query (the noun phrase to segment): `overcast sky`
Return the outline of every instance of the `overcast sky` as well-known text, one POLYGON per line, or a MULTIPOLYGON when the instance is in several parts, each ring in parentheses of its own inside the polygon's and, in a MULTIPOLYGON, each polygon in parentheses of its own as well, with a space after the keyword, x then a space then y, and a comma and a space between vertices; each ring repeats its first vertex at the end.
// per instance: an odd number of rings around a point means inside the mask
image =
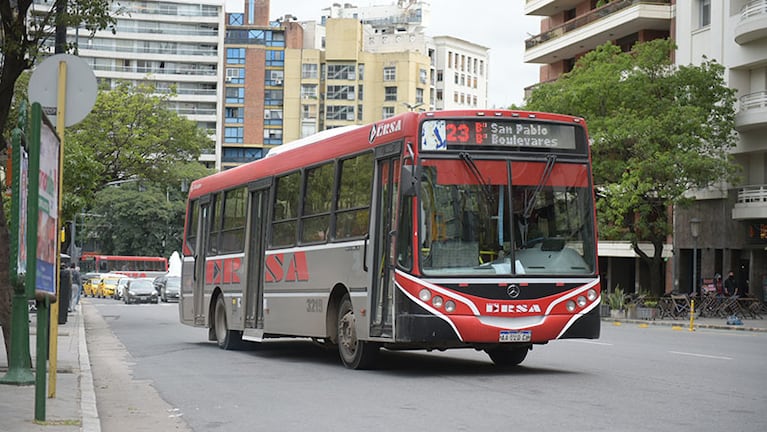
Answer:
MULTIPOLYGON (((513 103, 521 104, 524 96, 524 88, 538 82, 538 64, 524 64, 524 41, 532 35, 539 34, 539 18, 524 16, 524 0, 431 0, 431 22, 425 33, 431 36, 450 35, 490 48, 489 83, 488 95, 490 107, 507 107, 513 103)), ((289 13, 297 17, 299 21, 319 20, 322 9, 330 6, 334 0, 272 0, 270 7, 270 21, 289 13)), ((337 3, 350 3, 356 6, 382 5, 395 4, 395 0, 363 0, 351 1, 336 0, 337 3)), ((226 0, 226 12, 243 12, 244 0, 226 0)))

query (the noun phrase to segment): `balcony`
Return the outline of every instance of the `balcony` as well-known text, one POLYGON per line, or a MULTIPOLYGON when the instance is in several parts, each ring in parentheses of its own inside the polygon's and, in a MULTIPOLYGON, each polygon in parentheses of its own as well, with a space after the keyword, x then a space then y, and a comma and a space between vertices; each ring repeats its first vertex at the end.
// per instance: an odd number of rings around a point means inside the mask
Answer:
POLYGON ((555 15, 563 11, 575 8, 583 0, 527 0, 525 6, 525 14, 528 15, 551 16, 555 15))
POLYGON ((617 0, 592 11, 526 40, 525 62, 550 64, 563 60, 573 58, 578 54, 592 50, 608 41, 614 41, 643 30, 669 31, 673 14, 673 8, 669 0, 617 0))
POLYGON ((739 101, 739 110, 735 117, 735 129, 740 132, 747 131, 760 128, 767 127, 767 91, 761 91, 742 96, 739 101))
POLYGON ((740 18, 734 29, 734 40, 740 45, 742 45, 767 37, 767 0, 752 0, 743 7, 740 14, 740 18))
POLYGON ((734 220, 757 219, 763 219, 767 218, 767 185, 754 185, 741 188, 738 192, 737 200, 732 211, 732 217, 734 220))

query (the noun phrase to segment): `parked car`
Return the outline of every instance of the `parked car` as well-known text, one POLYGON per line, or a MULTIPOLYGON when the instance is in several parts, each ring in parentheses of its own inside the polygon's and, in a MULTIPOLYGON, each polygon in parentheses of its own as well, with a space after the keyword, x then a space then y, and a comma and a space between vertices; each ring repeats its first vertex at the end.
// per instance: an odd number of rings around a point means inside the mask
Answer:
POLYGON ((128 281, 124 289, 123 301, 127 304, 134 303, 158 303, 159 299, 151 279, 141 278, 133 279, 128 281))
POLYGON ((172 300, 177 301, 179 300, 180 284, 180 276, 170 276, 164 275, 155 279, 154 282, 155 289, 158 290, 158 294, 162 302, 167 302, 172 300))
POLYGON ((118 280, 115 290, 113 298, 117 300, 119 300, 123 299, 124 295, 125 288, 127 284, 132 278, 127 277, 123 277, 118 280))
POLYGON ((109 298, 113 298, 116 290, 117 284, 120 279, 124 278, 124 275, 117 275, 109 274, 107 275, 102 275, 99 285, 98 292, 98 297, 109 298))

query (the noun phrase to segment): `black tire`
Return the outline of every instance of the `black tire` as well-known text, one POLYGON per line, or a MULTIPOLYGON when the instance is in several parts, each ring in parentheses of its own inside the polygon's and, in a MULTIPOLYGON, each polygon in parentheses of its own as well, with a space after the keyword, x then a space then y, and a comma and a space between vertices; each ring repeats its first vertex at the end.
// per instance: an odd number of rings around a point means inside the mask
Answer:
POLYGON ((529 350, 529 346, 517 347, 507 347, 504 346, 486 350, 486 352, 496 366, 503 367, 513 367, 518 365, 524 361, 529 350))
POLYGON ((213 321, 214 331, 219 348, 226 350, 236 350, 242 348, 242 333, 243 332, 229 329, 226 315, 226 308, 223 296, 218 296, 215 304, 213 321))
POLYGON ((376 361, 379 353, 379 345, 375 343, 363 341, 357 339, 356 332, 356 320, 349 295, 345 295, 341 301, 339 307, 337 321, 338 343, 339 356, 345 367, 352 369, 368 369, 372 367, 376 361))

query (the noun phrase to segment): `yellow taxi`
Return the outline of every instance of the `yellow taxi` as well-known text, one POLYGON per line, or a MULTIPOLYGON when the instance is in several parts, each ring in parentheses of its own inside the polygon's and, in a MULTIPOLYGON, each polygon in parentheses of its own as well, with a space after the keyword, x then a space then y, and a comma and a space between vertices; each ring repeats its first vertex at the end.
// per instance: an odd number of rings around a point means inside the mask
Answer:
POLYGON ((98 286, 97 295, 99 297, 110 298, 114 298, 116 288, 119 280, 125 276, 123 275, 113 275, 102 275, 101 279, 98 286))
POLYGON ((95 297, 99 288, 99 284, 101 279, 101 275, 88 275, 84 278, 83 285, 83 295, 87 297, 90 296, 95 297))

